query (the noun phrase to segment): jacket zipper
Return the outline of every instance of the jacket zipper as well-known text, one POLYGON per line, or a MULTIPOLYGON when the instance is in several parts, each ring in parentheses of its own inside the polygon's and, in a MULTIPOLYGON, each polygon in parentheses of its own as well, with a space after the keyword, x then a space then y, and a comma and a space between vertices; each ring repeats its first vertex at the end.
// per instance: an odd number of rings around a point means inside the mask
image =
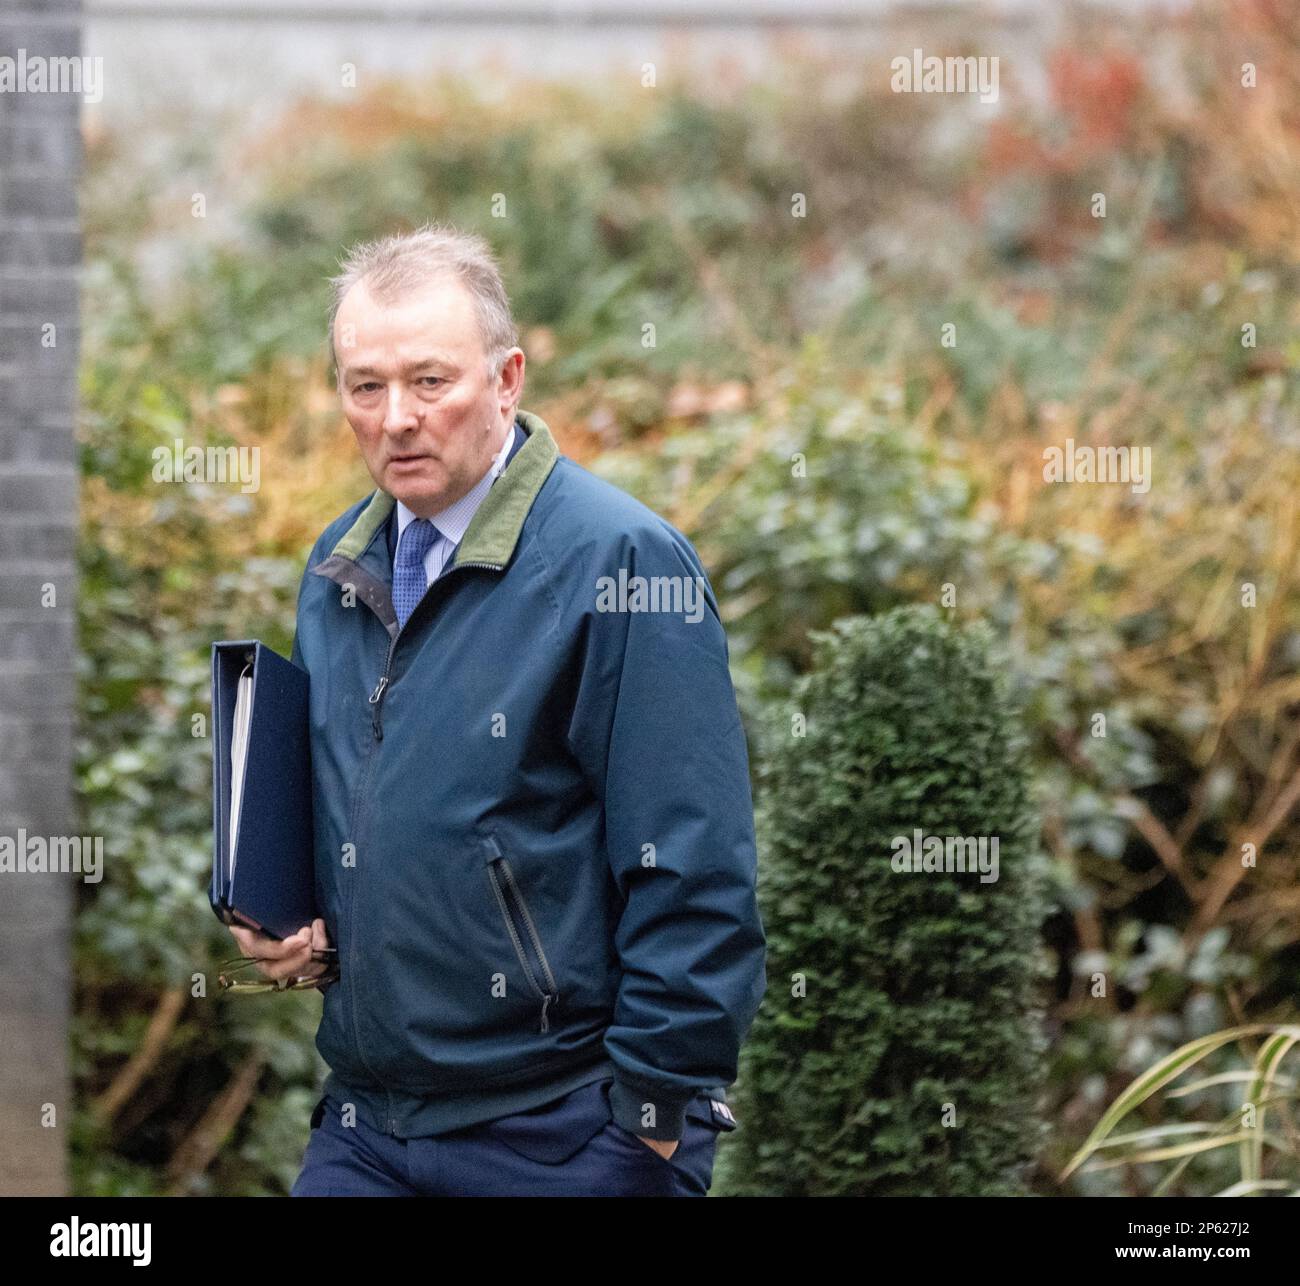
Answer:
POLYGON ((381 716, 383 699, 389 684, 389 673, 393 654, 397 640, 401 633, 401 629, 390 641, 383 673, 368 699, 369 703, 372 707, 372 733, 376 741, 381 741, 383 737, 381 716))
MULTIPOLYGON (((372 707, 372 730, 374 741, 370 749, 383 740, 382 717, 383 702, 390 683, 391 666, 396 645, 405 627, 400 628, 390 640, 382 675, 367 701, 372 707)), ((369 1067, 361 1050, 357 1022, 356 996, 355 985, 348 990, 353 1012, 352 1026, 354 1041, 359 1059, 367 1067, 376 1083, 383 1084, 369 1067)), ((396 1137, 396 1123, 392 1092, 384 1086, 387 1109, 386 1133, 396 1137)), ((359 787, 357 818, 358 822, 364 807, 364 792, 368 784, 372 760, 369 753, 363 769, 363 779, 359 787)), ((461 567, 472 567, 500 571, 503 565, 484 563, 466 563, 450 569, 432 583, 436 584, 461 567)), ((351 906, 355 905, 357 889, 355 876, 359 873, 359 866, 354 873, 352 884, 351 906)), ((430 584, 419 602, 422 602, 434 585, 430 584)), ((414 615, 414 608, 406 624, 414 615)))
MULTIPOLYGON (((395 1136, 396 1126, 391 1093, 374 1071, 365 1057, 359 1033, 354 968, 345 972, 343 980, 347 983, 346 998, 351 1007, 353 1041, 359 1063, 364 1066, 375 1082, 383 1087, 387 1108, 385 1130, 390 1135, 395 1136)), ((371 774, 375 745, 368 747, 359 776, 350 829, 355 843, 365 811, 365 796, 371 774)), ((357 878, 360 868, 354 866, 353 877, 348 883, 347 901, 349 922, 355 924, 355 905, 357 894, 357 878)), ((353 931, 352 962, 355 966, 356 946, 356 935, 353 931)))
MULTIPOLYGON (((558 1002, 558 986, 546 956, 537 930, 513 871, 504 855, 498 855, 488 866, 489 877, 508 931, 528 981, 542 1002, 540 1032, 549 1033, 549 1006, 558 1002), (530 962, 516 922, 509 909, 512 901, 518 909, 524 932, 532 945, 545 978, 546 988, 542 987, 530 962), (505 881, 499 880, 493 872, 499 866, 505 881)), ((494 850, 500 854, 500 847, 494 838, 490 841, 494 850)))
MULTIPOLYGON (((374 746, 383 739, 382 720, 382 704, 389 686, 392 660, 403 626, 390 640, 382 675, 367 701, 372 707, 372 724, 373 740, 361 770, 353 816, 354 842, 359 842, 357 835, 365 804, 364 796, 369 781, 374 746)), ((352 1033, 359 1061, 370 1073, 376 1083, 384 1084, 370 1067, 362 1052, 357 1023, 356 988, 351 978, 356 971, 350 969, 347 997, 351 1004, 352 1014, 352 1033)), ((503 570, 504 564, 476 562, 462 564, 447 570, 427 587, 421 603, 433 587, 455 571, 465 567, 499 571, 503 570)), ((391 1137, 397 1134, 392 1092, 385 1086, 383 1090, 387 1104, 386 1131, 391 1137)), ((350 883, 349 916, 354 922, 358 880, 354 878, 350 883)))
MULTIPOLYGON (((376 741, 383 741, 382 719, 382 706, 389 687, 391 665, 396 645, 405 629, 403 625, 391 639, 382 675, 367 701, 372 707, 372 733, 376 741)), ((480 562, 472 563, 466 562, 453 567, 435 579, 426 589, 425 593, 407 618, 407 625, 432 588, 459 570, 473 568, 501 571, 504 565, 480 562)))

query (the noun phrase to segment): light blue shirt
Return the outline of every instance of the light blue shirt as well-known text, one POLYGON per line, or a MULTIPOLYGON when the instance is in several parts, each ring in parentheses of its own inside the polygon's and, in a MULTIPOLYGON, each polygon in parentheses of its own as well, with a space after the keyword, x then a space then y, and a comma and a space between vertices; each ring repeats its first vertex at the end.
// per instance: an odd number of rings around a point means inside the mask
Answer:
MULTIPOLYGON (((484 477, 463 497, 439 512, 431 515, 430 519, 441 534, 431 545, 425 554, 424 563, 427 583, 432 583, 441 573, 451 552, 463 537, 475 513, 503 468, 515 438, 515 429, 512 421, 501 448, 484 477)), ((406 527, 418 517, 399 500, 396 504, 398 527, 398 550, 406 527)))

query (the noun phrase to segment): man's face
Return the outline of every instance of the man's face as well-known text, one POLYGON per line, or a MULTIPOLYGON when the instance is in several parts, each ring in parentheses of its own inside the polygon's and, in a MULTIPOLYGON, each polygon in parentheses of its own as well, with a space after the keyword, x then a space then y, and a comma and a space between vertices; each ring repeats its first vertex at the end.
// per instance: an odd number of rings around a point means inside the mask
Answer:
POLYGON ((378 303, 363 280, 350 288, 339 306, 334 325, 339 391, 345 413, 374 482, 421 517, 429 517, 464 496, 486 474, 511 425, 522 388, 525 355, 514 347, 497 373, 489 378, 478 320, 468 291, 452 277, 426 284, 392 304, 378 303))

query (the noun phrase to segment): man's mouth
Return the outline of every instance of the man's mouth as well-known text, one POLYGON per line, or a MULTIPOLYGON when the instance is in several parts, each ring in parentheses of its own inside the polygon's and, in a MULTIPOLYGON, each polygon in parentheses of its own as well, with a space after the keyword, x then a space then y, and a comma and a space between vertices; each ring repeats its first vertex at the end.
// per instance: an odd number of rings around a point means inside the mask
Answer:
POLYGON ((390 456, 389 463, 405 463, 431 458, 423 453, 410 453, 412 454, 396 455, 390 456))

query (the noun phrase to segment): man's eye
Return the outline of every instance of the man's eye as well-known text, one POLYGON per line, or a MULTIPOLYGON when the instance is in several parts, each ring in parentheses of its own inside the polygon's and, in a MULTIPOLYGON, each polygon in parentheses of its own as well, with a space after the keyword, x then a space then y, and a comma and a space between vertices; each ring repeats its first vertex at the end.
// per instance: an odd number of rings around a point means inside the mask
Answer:
POLYGON ((353 391, 360 393, 375 389, 379 386, 371 381, 358 386, 353 391))
POLYGON ((442 381, 441 377, 431 376, 420 377, 422 381, 432 381, 436 383, 441 383, 442 381))

